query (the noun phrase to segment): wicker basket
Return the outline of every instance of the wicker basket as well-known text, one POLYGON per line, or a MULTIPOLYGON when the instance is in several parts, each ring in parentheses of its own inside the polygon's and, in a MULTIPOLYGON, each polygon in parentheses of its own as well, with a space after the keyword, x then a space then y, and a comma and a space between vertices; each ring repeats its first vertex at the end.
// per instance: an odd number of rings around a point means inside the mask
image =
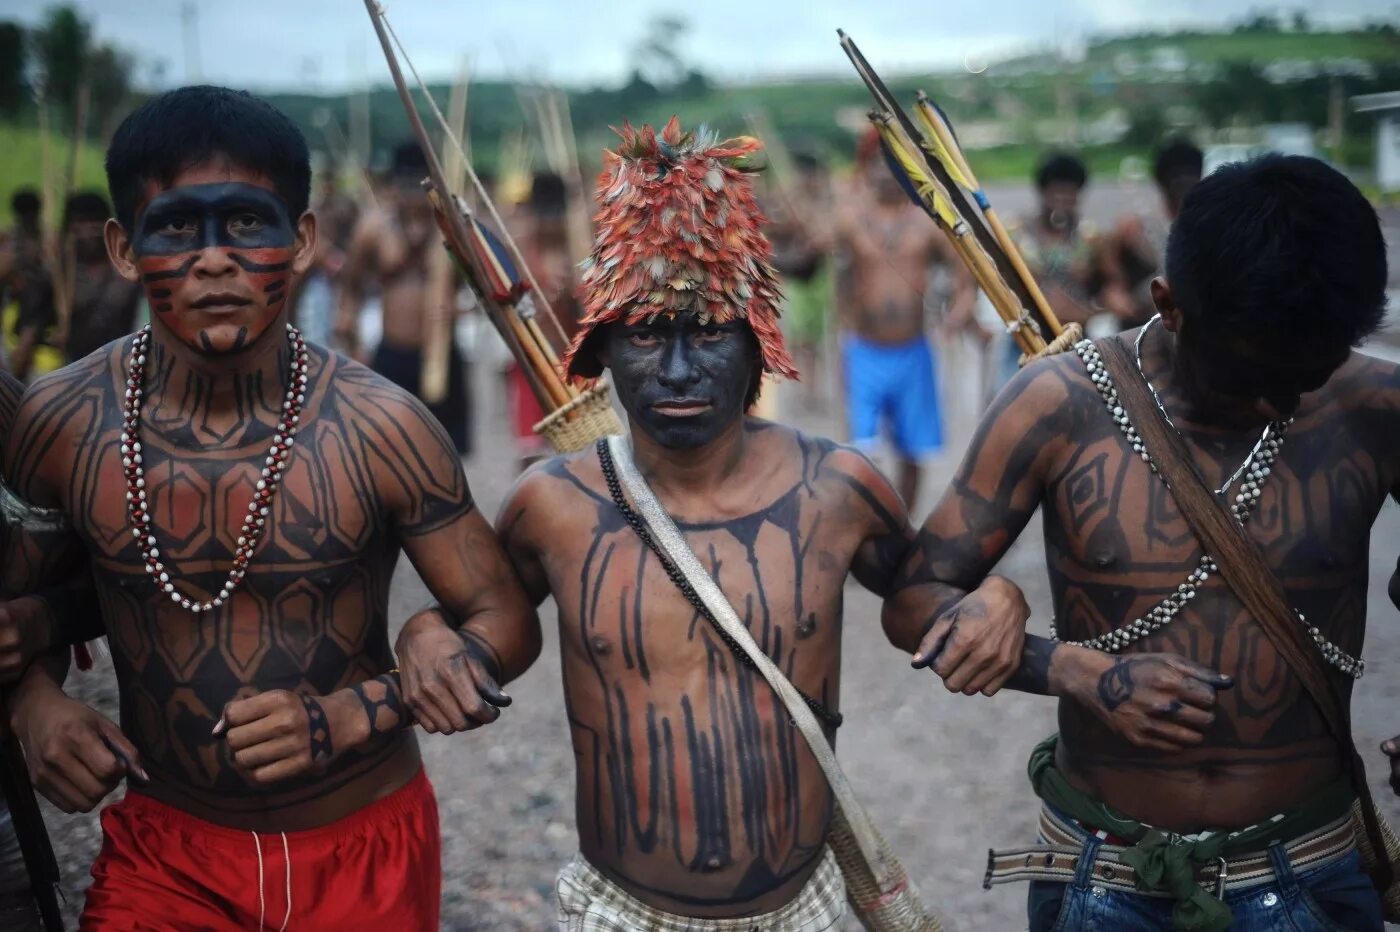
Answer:
MULTIPOLYGON (((1364 867, 1369 871, 1379 863, 1364 826, 1360 811, 1361 801, 1354 802, 1352 817, 1360 858, 1364 867)), ((1400 840, 1381 812, 1377 809, 1375 814, 1383 837, 1386 849, 1385 855, 1393 865, 1400 861, 1400 840)), ((1381 895, 1384 917, 1388 922, 1400 922, 1400 882, 1394 882, 1388 890, 1381 891, 1381 895)))
POLYGON ((943 927, 937 918, 929 914, 919 894, 883 837, 878 837, 881 860, 895 868, 892 872, 895 879, 891 889, 883 889, 873 874, 838 806, 828 836, 828 842, 845 881, 848 901, 857 917, 867 932, 943 932, 943 927))
POLYGON ((624 428, 611 406, 609 384, 601 379, 597 384, 543 418, 533 429, 535 433, 545 438, 557 453, 565 454, 589 447, 601 437, 625 433, 624 428))

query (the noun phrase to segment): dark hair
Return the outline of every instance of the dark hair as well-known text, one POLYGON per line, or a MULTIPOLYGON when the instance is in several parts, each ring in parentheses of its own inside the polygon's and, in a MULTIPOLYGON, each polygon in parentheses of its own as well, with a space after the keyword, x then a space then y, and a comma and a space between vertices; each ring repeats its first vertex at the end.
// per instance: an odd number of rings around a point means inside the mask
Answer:
POLYGON ((1050 153, 1040 162, 1035 175, 1036 189, 1043 189, 1050 184, 1059 182, 1068 183, 1082 189, 1088 182, 1088 173, 1084 162, 1076 156, 1065 152, 1050 153))
POLYGON ((202 85, 179 88, 151 98, 126 117, 116 131, 107 150, 106 171, 118 221, 129 229, 147 181, 168 185, 185 169, 222 155, 241 168, 268 177, 294 220, 308 208, 311 175, 307 145, 303 135, 284 113, 249 93, 216 86, 202 85))
POLYGON ((1177 138, 1167 142, 1158 149, 1155 155, 1153 173, 1157 185, 1164 190, 1179 180, 1189 178, 1194 182, 1202 178, 1204 161, 1202 150, 1185 138, 1177 138))
POLYGON ((68 198, 65 204, 62 225, 65 230, 76 222, 105 222, 112 214, 106 197, 98 191, 89 190, 75 193, 68 198))
POLYGON ((1196 184, 1188 193, 1171 230, 1166 251, 1166 271, 1175 302, 1187 323, 1247 332, 1266 346, 1323 349, 1356 345, 1378 328, 1385 314, 1387 275, 1386 247, 1375 208, 1344 175, 1319 160, 1300 156, 1269 155, 1247 162, 1227 164, 1196 184))
POLYGON ((16 191, 12 197, 11 204, 12 212, 18 217, 34 218, 41 212, 42 202, 38 191, 31 187, 25 187, 16 191))
POLYGON ((406 141, 396 146, 392 153, 390 169, 390 176, 396 180, 418 182, 428 175, 428 162, 422 150, 415 141, 406 141))
POLYGON ((557 216, 564 214, 567 208, 567 189, 563 178, 554 172, 543 171, 534 173, 529 200, 530 209, 539 214, 557 216))

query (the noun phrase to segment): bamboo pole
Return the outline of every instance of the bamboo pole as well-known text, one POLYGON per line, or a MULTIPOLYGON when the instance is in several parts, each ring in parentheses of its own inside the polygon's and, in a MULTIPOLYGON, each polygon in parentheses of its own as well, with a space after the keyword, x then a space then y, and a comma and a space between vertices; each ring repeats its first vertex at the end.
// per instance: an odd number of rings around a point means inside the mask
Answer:
MULTIPOLYGON (((456 317, 455 270, 446 250, 434 250, 430 257, 428 303, 423 332, 421 387, 424 401, 433 404, 442 401, 449 393, 450 355, 456 317)), ((460 136, 466 117, 466 87, 468 79, 465 61, 450 95, 448 113, 449 133, 460 136)), ((460 151, 454 148, 444 139, 441 156, 448 189, 454 197, 460 195, 463 185, 464 166, 460 151)))

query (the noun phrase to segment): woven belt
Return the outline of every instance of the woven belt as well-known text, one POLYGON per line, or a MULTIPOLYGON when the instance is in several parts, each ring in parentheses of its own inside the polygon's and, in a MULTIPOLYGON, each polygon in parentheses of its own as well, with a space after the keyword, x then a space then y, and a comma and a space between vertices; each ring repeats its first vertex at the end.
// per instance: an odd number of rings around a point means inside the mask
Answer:
MULTIPOLYGON (((988 890, 995 884, 1029 881, 1074 882, 1084 847, 1084 829, 1062 816, 1043 807, 1038 830, 1043 843, 1022 847, 989 851, 988 864, 983 886, 988 890)), ((1325 827, 1289 842, 1284 848, 1290 863, 1298 871, 1313 870, 1332 864, 1357 849, 1352 819, 1349 815, 1325 827)), ((1259 853, 1221 861, 1197 870, 1197 882, 1218 896, 1268 883, 1276 878, 1267 850, 1259 853)), ((1171 897, 1171 893, 1156 890, 1144 891, 1137 888, 1135 870, 1120 859, 1125 847, 1103 844, 1096 850, 1091 879, 1095 885, 1148 896, 1171 897)))

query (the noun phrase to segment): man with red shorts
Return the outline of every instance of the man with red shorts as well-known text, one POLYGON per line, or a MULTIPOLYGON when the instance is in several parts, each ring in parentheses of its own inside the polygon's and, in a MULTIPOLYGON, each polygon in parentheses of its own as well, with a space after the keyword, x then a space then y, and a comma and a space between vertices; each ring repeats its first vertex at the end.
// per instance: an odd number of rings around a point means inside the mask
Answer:
POLYGON ((105 227, 109 257, 122 276, 143 283, 152 308, 151 326, 35 383, 20 406, 4 459, 5 579, 0 596, 35 589, 87 559, 92 566, 119 684, 121 727, 62 693, 63 654, 30 666, 13 698, 12 718, 38 789, 64 811, 91 809, 124 778, 129 792, 102 813, 104 839, 80 926, 84 929, 437 929, 441 867, 436 802, 423 770, 403 698, 451 691, 455 727, 487 723, 509 702, 497 686, 523 670, 539 652, 539 626, 490 527, 475 508, 451 441, 421 403, 372 371, 305 341, 287 322, 287 290, 312 262, 316 240, 306 142, 284 114, 243 92, 190 86, 158 96, 127 117, 108 148, 107 173, 117 215, 105 227), (415 648, 437 658, 424 679, 400 684, 388 638, 388 587, 401 549, 461 626, 415 648))

